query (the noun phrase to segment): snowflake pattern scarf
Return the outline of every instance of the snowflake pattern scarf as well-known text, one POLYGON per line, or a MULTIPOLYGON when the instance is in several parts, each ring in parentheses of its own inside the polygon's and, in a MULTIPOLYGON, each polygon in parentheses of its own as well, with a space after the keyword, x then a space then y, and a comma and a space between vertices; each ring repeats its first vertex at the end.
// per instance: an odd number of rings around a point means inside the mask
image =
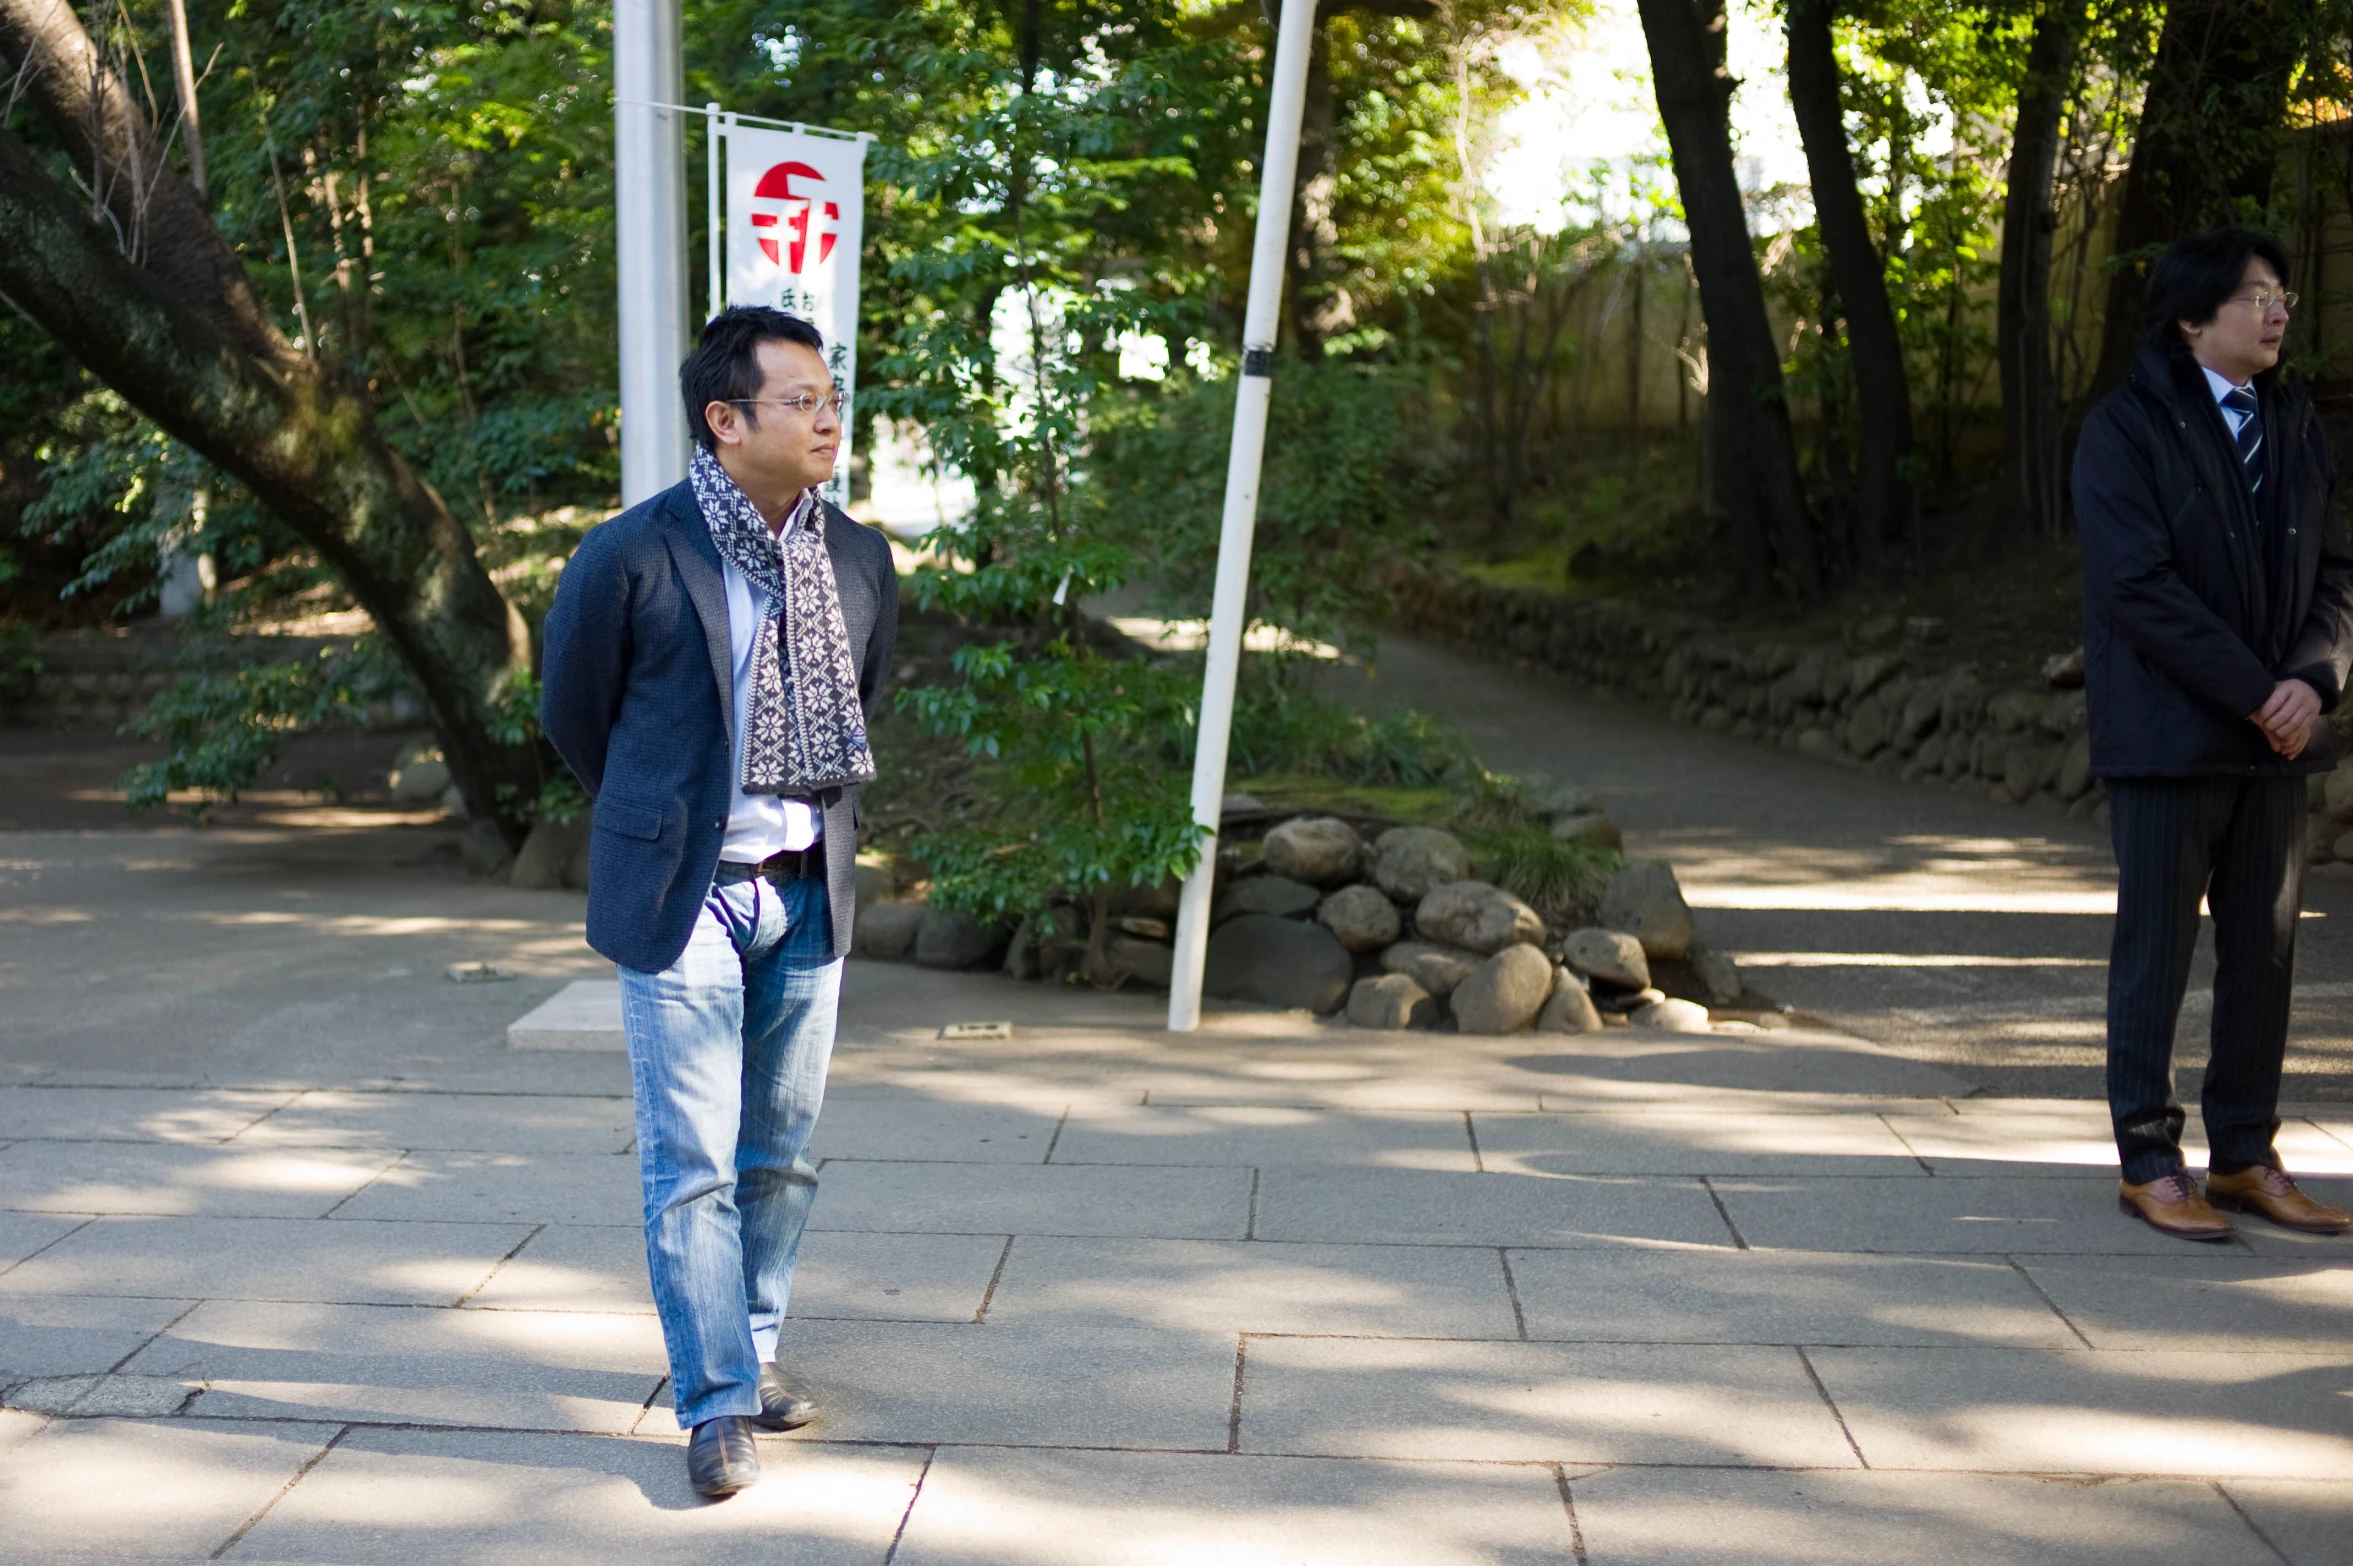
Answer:
POLYGON ((695 497, 719 553, 765 595, 766 614, 755 631, 741 786, 745 794, 809 795, 821 790, 871 781, 876 775, 834 572, 823 538, 825 516, 813 489, 803 494, 780 533, 773 535, 757 509, 709 452, 698 448, 689 471, 695 497))

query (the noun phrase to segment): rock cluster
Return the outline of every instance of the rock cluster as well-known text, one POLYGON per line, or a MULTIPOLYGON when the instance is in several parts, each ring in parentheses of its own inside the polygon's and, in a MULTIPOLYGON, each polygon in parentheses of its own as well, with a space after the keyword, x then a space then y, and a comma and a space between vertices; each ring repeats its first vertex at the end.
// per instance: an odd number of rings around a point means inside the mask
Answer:
POLYGON ((1391 583, 1401 625, 1502 660, 1556 669, 1643 700, 1699 727, 1914 779, 1939 778, 2009 802, 2039 800, 2085 817, 2100 811, 2103 792, 2091 774, 2081 650, 2052 657, 2031 687, 1995 688, 1971 664, 1952 664, 1934 657, 1935 623, 1884 617, 1856 625, 1845 641, 1812 645, 1729 633, 1708 620, 1640 604, 1495 586, 1445 571, 1412 571, 1391 583))

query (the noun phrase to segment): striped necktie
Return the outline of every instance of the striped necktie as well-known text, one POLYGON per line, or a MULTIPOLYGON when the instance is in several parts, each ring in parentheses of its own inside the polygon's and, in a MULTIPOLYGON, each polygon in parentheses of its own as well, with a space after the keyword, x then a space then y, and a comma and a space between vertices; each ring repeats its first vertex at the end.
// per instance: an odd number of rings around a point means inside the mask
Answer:
POLYGON ((2258 399, 2251 387, 2235 387, 2224 395, 2220 403, 2240 416, 2235 442, 2251 494, 2259 493, 2262 481, 2262 466, 2258 459, 2263 442, 2258 399))

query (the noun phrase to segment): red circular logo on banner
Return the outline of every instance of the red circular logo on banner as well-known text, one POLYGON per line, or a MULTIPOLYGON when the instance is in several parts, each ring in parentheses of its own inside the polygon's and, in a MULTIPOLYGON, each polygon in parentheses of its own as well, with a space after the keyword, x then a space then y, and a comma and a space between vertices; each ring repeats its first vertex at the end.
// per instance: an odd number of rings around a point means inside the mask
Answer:
POLYGON ((814 227, 818 241, 815 262, 818 266, 829 260, 836 243, 840 205, 808 187, 824 185, 824 175, 806 163, 791 160, 770 167, 761 177, 754 189, 754 207, 748 222, 762 232, 757 242, 763 254, 793 276, 807 271, 809 244, 814 227))

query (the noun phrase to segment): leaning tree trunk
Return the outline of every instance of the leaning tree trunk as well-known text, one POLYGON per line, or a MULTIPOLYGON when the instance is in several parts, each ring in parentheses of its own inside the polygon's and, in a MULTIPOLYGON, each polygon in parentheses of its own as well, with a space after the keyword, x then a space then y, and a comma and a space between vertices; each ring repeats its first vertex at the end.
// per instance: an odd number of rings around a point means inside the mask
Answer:
POLYGON ((1770 579, 1776 572, 1789 591, 1811 597, 1822 584, 1815 529, 1801 486, 1780 365, 1734 168, 1728 121, 1730 81, 1713 38, 1721 35, 1722 8, 1713 3, 1705 16, 1694 0, 1640 0, 1640 15, 1652 64, 1658 107, 1668 135, 1708 332, 1709 375, 1708 414, 1711 504, 1722 520, 1738 564, 1757 578, 1770 579))
POLYGON ((2252 217, 2267 205, 2284 126, 2288 82, 2309 41, 2312 18, 2304 0, 2176 0, 2169 6, 2148 82, 2119 216, 2094 395, 2121 384, 2142 335, 2147 265, 2162 244, 2193 231, 2252 217))
POLYGON ((2050 278, 2056 215, 2051 199, 2069 80, 2084 13, 2083 0, 2057 0, 2036 22, 2020 87, 2004 206, 1997 318, 1997 352, 2008 457, 2008 479, 2016 529, 2033 536, 2055 536, 2061 528, 2061 411, 2051 348, 2050 278))
POLYGON ((1854 530, 1859 564, 1876 564, 1890 539, 1902 536, 1911 515, 1910 477, 1913 437, 1908 378, 1882 260, 1875 245, 1857 182, 1843 118, 1840 75, 1831 38, 1832 0, 1792 0, 1787 21, 1789 93, 1805 151, 1818 224, 1845 320, 1858 405, 1857 524, 1854 530))
POLYGON ((0 292, 91 371, 171 435, 234 476, 317 553, 367 611, 423 691, 469 813, 496 820, 511 841, 520 838, 539 783, 535 749, 497 739, 501 687, 529 664, 524 625, 482 568, 466 530, 384 441, 356 381, 291 350, 256 302, 243 268, 180 176, 165 163, 153 128, 62 0, 0 0, 0 52, 93 193, 85 200, 60 183, 20 139, 0 128, 0 292))

